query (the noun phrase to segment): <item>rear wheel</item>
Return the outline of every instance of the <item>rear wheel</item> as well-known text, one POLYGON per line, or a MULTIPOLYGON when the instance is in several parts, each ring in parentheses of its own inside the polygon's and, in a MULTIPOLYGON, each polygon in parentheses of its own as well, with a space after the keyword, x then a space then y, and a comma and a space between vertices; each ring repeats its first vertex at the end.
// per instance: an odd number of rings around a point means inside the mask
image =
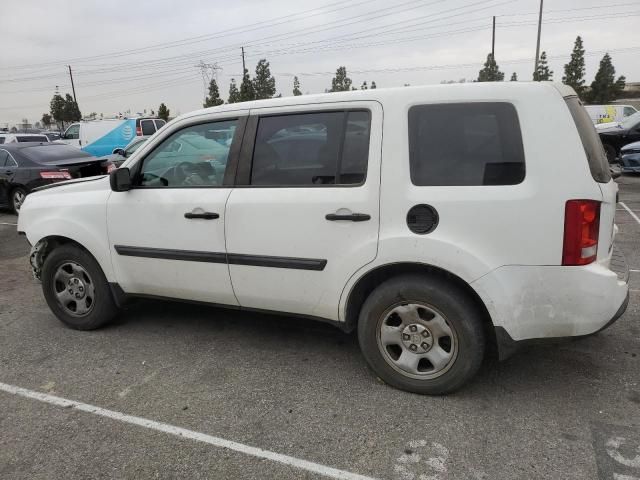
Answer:
POLYGON ((387 280, 372 292, 361 309, 358 326, 358 337, 363 354, 374 372, 388 384, 407 391, 424 394, 445 394, 458 389, 476 373, 482 361, 485 343, 481 314, 473 301, 458 287, 440 279, 426 276, 408 275, 387 280))
POLYGON ((26 190, 21 187, 17 187, 12 190, 10 198, 11 200, 11 208, 14 212, 17 215, 25 199, 27 194, 26 190))
POLYGON ((117 314, 118 309, 113 299, 107 280, 99 265, 91 255, 77 246, 68 244, 56 248, 46 257, 42 270, 42 285, 45 298, 51 310, 65 325, 78 330, 89 330, 99 328, 111 320, 117 314))

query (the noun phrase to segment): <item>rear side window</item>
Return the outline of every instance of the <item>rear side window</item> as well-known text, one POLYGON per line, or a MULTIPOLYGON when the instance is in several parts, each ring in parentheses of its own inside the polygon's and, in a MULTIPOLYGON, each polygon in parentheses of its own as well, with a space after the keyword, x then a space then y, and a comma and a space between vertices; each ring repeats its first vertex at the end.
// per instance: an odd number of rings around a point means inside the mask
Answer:
POLYGON ((3 150, 0 150, 0 168, 3 167, 9 166, 7 162, 9 157, 9 153, 3 150))
POLYGON ((334 185, 356 185, 364 183, 367 169, 371 118, 369 111, 341 111, 295 114, 263 117, 259 119, 253 157, 251 180, 251 185, 274 186, 311 186, 334 185))
POLYGON ((410 171, 412 183, 418 186, 470 186, 493 185, 513 185, 521 183, 525 176, 525 163, 520 126, 515 108, 509 103, 497 102, 493 103, 470 103, 423 105, 411 107, 409 111, 409 133, 410 171))
POLYGON ((0 144, 4 144, 5 142, 5 137, 0 137, 0 144))
POLYGON ((142 135, 146 136, 155 134, 156 129, 155 125, 153 121, 154 120, 141 120, 140 122, 142 133, 142 135))
POLYGON ((608 183, 611 179, 609 167, 605 152, 599 137, 591 120, 586 110, 577 97, 567 97, 565 100, 577 128, 588 162, 591 174, 595 181, 602 183, 608 183))

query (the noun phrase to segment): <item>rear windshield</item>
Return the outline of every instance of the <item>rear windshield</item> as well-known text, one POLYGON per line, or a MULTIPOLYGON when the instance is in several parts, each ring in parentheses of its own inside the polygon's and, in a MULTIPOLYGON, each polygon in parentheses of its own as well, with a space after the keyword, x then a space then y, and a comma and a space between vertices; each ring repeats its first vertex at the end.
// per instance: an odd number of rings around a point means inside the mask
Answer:
POLYGON ((95 157, 72 146, 61 144, 49 144, 47 145, 27 147, 20 150, 21 154, 30 160, 36 163, 54 163, 63 160, 82 159, 84 158, 91 159, 95 157))
POLYGON ((48 138, 46 136, 34 135, 17 135, 16 138, 18 142, 48 142, 48 138))
POLYGON ((577 97, 567 97, 565 100, 573 118, 585 151, 592 176, 596 182, 603 183, 607 183, 611 180, 611 176, 606 155, 599 137, 591 120, 585 108, 577 97))
POLYGON ((142 135, 146 136, 155 134, 156 129, 155 125, 153 121, 154 120, 141 120, 140 122, 142 133, 142 135))

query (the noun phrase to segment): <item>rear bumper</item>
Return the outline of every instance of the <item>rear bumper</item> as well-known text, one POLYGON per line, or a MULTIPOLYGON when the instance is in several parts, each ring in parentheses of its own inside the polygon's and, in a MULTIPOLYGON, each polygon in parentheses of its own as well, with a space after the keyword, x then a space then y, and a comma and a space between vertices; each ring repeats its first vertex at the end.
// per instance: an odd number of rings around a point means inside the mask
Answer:
POLYGON ((495 335, 498 349, 499 359, 504 360, 510 357, 523 348, 529 345, 537 345, 561 342, 589 336, 604 330, 609 327, 619 319, 625 312, 628 306, 629 298, 628 292, 624 301, 612 318, 598 330, 590 334, 577 336, 561 337, 538 338, 515 341, 504 328, 499 326, 495 327, 495 335))
POLYGON ((579 267, 547 266, 507 266, 499 268, 472 283, 473 287, 483 300, 492 318, 499 344, 504 344, 506 353, 508 345, 514 342, 584 336, 594 333, 608 326, 624 313, 628 302, 628 269, 624 257, 614 249, 610 261, 579 267))

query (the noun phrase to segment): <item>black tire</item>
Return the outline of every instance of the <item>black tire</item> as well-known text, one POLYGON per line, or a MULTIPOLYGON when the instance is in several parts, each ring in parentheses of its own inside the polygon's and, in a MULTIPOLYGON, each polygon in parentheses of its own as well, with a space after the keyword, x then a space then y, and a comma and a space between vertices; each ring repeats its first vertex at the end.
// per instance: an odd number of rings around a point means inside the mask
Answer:
MULTIPOLYGON (((91 330, 96 329, 106 324, 114 318, 118 312, 118 308, 115 303, 109 285, 103 272, 96 260, 87 252, 78 246, 71 244, 65 244, 54 249, 46 258, 43 265, 41 275, 43 292, 48 305, 54 314, 68 327, 79 330, 91 330), (86 292, 91 286, 92 294, 90 306, 86 305, 89 300, 88 293, 85 301, 85 307, 90 310, 83 314, 73 314, 68 307, 63 306, 56 292, 67 288, 64 283, 56 279, 56 273, 67 264, 77 265, 84 270, 86 275, 71 273, 70 281, 77 277, 84 281, 83 285, 86 292)), ((76 300, 72 299, 71 305, 76 300)))
MULTIPOLYGON (((437 395, 450 393, 460 388, 476 374, 482 362, 485 348, 482 313, 468 294, 455 285, 442 278, 411 274, 393 278, 381 284, 368 296, 361 309, 358 324, 358 338, 362 352, 369 365, 378 377, 391 386, 414 393, 437 395), (451 346, 449 363, 441 371, 429 375, 419 372, 415 375, 400 371, 397 366, 392 366, 390 346, 383 347, 380 332, 384 322, 388 322, 395 308, 402 307, 410 309, 416 304, 418 312, 423 305, 426 311, 436 312, 451 332, 450 345, 454 345, 452 338, 456 337, 455 342, 455 351, 451 346)), ((428 326, 433 319, 423 320, 421 313, 417 321, 428 326)), ((438 341, 437 335, 433 334, 434 341, 438 341)), ((407 335, 402 333, 402 343, 407 335)), ((404 349, 403 353, 409 353, 408 349, 404 349)), ((403 328, 405 321, 398 328, 403 328)), ((430 348, 435 349, 435 342, 430 348)))
POLYGON ((10 197, 10 207, 13 212, 17 215, 19 215, 19 211, 22 203, 24 201, 24 197, 26 197, 27 193, 25 189, 21 187, 17 187, 11 190, 10 197), (22 196, 22 202, 17 202, 17 196, 22 196))
POLYGON ((608 144, 603 144, 604 149, 609 163, 612 164, 616 163, 617 159, 617 154, 616 150, 612 145, 608 144))

